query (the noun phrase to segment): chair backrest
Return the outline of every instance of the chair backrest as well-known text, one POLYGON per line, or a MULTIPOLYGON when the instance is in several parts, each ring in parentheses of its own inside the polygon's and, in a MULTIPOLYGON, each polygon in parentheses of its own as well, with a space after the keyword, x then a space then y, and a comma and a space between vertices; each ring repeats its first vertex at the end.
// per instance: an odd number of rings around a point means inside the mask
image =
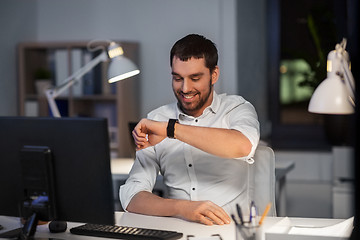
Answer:
POLYGON ((249 165, 250 169, 250 180, 251 182, 249 187, 251 195, 258 209, 258 214, 262 214, 264 211, 268 203, 271 203, 271 207, 267 215, 270 216, 276 216, 275 195, 276 184, 275 171, 275 156, 274 152, 270 147, 266 146, 259 145, 255 152, 254 158, 255 162, 253 164, 249 165))

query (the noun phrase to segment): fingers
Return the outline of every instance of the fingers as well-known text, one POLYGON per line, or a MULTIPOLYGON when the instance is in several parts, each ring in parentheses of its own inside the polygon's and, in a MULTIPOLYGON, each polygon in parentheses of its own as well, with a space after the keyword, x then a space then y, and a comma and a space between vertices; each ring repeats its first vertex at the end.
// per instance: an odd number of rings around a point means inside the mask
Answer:
POLYGON ((202 215, 201 222, 207 225, 213 225, 214 223, 218 225, 230 224, 230 218, 226 212, 221 208, 218 206, 214 204, 214 206, 212 206, 208 209, 203 212, 202 215))
POLYGON ((147 133, 147 130, 145 125, 143 125, 140 121, 135 127, 132 132, 133 137, 140 138, 145 138, 147 133))
POLYGON ((136 150, 140 150, 146 148, 150 146, 153 146, 160 142, 166 137, 166 132, 164 137, 163 135, 164 135, 161 130, 161 129, 166 128, 166 123, 153 121, 148 119, 142 119, 135 127, 133 131, 132 130, 132 135, 136 146, 136 150))
POLYGON ((210 226, 214 224, 214 222, 208 218, 202 215, 200 215, 200 217, 199 222, 203 224, 208 225, 210 226))
POLYGON ((147 135, 145 133, 139 132, 135 129, 132 132, 132 134, 137 150, 139 150, 145 147, 148 143, 147 135))
POLYGON ((147 143, 140 144, 136 145, 136 151, 144 149, 148 147, 153 146, 151 144, 147 142, 147 143))
POLYGON ((230 218, 228 215, 222 208, 215 204, 210 201, 190 201, 190 205, 187 209, 185 215, 188 219, 197 222, 208 225, 212 225, 215 224, 220 225, 229 224, 230 222, 230 218))
POLYGON ((132 132, 132 135, 136 146, 136 150, 139 150, 145 148, 149 146, 147 135, 147 133, 146 126, 140 121, 135 127, 132 132))

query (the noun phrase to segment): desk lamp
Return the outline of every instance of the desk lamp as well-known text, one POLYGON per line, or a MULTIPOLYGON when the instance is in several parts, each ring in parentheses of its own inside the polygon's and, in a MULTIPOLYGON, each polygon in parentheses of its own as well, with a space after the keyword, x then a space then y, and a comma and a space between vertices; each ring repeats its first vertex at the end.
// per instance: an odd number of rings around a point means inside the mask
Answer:
MULTIPOLYGON (((124 51, 117 43, 110 41, 106 51, 104 46, 103 51, 96 57, 89 62, 73 74, 63 81, 64 83, 56 87, 45 90, 46 97, 50 107, 52 113, 54 117, 61 117, 59 110, 54 99, 62 93, 69 88, 74 84, 82 79, 81 77, 83 76, 101 62, 105 62, 111 60, 108 69, 108 82, 113 83, 136 75, 140 73, 139 69, 138 69, 134 63, 123 55, 124 51)), ((91 51, 95 51, 97 48, 91 51)))
POLYGON ((350 114, 354 113, 355 101, 355 84, 353 76, 350 70, 350 66, 349 55, 345 49, 346 45, 346 39, 343 39, 341 43, 336 45, 335 49, 328 54, 327 65, 327 78, 317 87, 312 96, 308 108, 309 112, 324 114, 350 114))
MULTIPOLYGON (((347 115, 355 113, 355 81, 350 70, 350 66, 349 55, 345 49, 346 45, 346 39, 343 39, 340 44, 336 44, 335 49, 328 54, 327 63, 327 78, 323 81, 321 83, 314 92, 310 100, 308 111, 314 113, 336 115, 347 115)), ((333 164, 335 165, 334 170, 334 177, 341 182, 340 178, 349 179, 353 179, 353 175, 347 171, 351 171, 352 166, 355 162, 352 163, 353 159, 352 154, 352 149, 347 150, 341 146, 332 146, 333 156, 334 154, 333 164), (337 172, 336 169, 340 169, 337 172)), ((348 189, 342 185, 338 185, 338 181, 335 181, 333 186, 339 188, 343 191, 348 189)), ((342 197, 340 201, 345 202, 342 197)))

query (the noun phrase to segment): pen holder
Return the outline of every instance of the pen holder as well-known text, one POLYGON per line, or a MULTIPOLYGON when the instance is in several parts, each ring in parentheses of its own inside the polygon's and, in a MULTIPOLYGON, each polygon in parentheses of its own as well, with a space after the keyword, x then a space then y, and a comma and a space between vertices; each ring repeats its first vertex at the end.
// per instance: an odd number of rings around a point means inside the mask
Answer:
POLYGON ((236 240, 256 240, 256 235, 258 231, 259 227, 259 224, 256 223, 256 224, 249 222, 244 222, 243 224, 239 225, 236 226, 236 240))

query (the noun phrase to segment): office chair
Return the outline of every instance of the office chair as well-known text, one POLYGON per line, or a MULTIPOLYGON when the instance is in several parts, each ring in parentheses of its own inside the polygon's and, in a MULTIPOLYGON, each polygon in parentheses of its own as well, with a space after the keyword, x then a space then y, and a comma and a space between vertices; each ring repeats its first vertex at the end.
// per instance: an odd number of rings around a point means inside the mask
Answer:
POLYGON ((275 193, 276 186, 275 171, 275 155, 273 151, 270 147, 266 146, 259 145, 255 152, 254 158, 255 162, 249 166, 249 171, 250 181, 249 185, 250 195, 254 201, 258 209, 258 214, 261 215, 264 211, 268 203, 271 203, 271 207, 267 215, 270 216, 276 216, 275 193))

